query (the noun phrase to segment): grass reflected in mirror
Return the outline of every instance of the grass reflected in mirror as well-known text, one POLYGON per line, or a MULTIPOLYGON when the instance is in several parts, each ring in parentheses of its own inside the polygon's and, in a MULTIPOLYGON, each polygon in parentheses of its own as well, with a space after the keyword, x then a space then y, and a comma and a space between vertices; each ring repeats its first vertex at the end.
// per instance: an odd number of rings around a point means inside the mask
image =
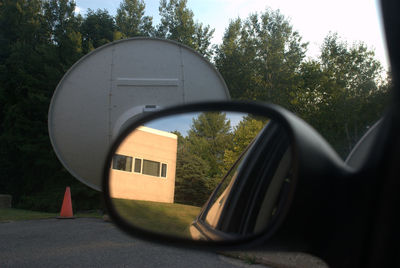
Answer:
POLYGON ((112 201, 117 213, 128 222, 137 227, 151 231, 173 236, 177 236, 191 238, 189 231, 189 226, 195 219, 199 213, 201 208, 193 206, 173 203, 167 203, 137 200, 120 199, 114 198, 112 201))

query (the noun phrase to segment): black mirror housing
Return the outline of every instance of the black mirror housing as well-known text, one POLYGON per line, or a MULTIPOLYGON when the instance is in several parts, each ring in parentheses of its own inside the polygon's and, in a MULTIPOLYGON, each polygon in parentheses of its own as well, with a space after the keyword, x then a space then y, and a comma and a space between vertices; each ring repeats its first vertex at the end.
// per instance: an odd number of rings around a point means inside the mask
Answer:
MULTIPOLYGON (((312 127, 292 113, 276 105, 252 102, 205 102, 172 107, 142 116, 128 126, 116 140, 108 154, 103 170, 103 191, 106 207, 111 218, 116 225, 130 235, 143 239, 181 246, 199 248, 230 249, 259 246, 267 247, 272 249, 301 250, 318 255, 323 255, 319 248, 321 240, 330 240, 335 233, 335 220, 340 212, 341 207, 333 207, 332 198, 337 198, 338 194, 346 184, 346 179, 353 172, 340 158, 330 146, 312 127), (110 184, 110 164, 120 145, 132 131, 149 122, 175 115, 202 112, 221 112, 219 111, 249 114, 254 117, 265 117, 278 124, 287 137, 290 150, 291 175, 290 186, 285 191, 279 207, 279 213, 262 231, 243 236, 233 236, 229 239, 223 239, 223 235, 214 239, 207 239, 193 240, 182 237, 155 232, 133 224, 125 219, 116 208, 111 197, 110 184)), ((242 178, 253 174, 256 166, 248 164, 264 158, 273 143, 264 144, 268 139, 260 136, 257 145, 258 151, 254 148, 245 156, 253 161, 245 161, 248 165, 239 174, 242 178)), ((207 223, 200 227, 202 213, 206 211, 206 204, 197 218, 192 225, 202 232, 206 232, 207 223)))

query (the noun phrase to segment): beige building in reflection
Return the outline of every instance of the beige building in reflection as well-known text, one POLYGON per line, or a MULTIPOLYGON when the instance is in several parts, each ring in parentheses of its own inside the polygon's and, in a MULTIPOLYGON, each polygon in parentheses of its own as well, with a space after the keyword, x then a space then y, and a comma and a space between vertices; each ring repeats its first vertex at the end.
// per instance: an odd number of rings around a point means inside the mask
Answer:
POLYGON ((112 166, 110 170, 110 192, 112 197, 115 198, 173 203, 174 199, 175 178, 177 150, 177 136, 171 133, 142 126, 137 129, 126 138, 118 149, 113 159, 112 166))

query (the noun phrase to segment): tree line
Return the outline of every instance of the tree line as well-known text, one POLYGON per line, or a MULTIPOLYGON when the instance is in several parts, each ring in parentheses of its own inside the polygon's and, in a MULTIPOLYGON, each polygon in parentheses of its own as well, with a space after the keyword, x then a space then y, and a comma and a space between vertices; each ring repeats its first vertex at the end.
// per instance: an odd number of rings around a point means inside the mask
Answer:
POLYGON ((240 156, 268 122, 268 119, 254 118, 250 115, 243 114, 240 122, 233 126, 230 120, 225 112, 205 112, 200 114, 194 119, 186 136, 177 131, 172 132, 178 136, 178 141, 175 186, 175 195, 174 202, 198 206, 202 206, 207 200, 211 193, 222 180, 240 156))
MULTIPOLYGON (((383 111, 391 84, 390 76, 382 75, 384 70, 372 51, 363 43, 348 44, 335 33, 328 33, 321 47, 319 57, 307 58, 307 45, 285 16, 278 11, 267 9, 257 14, 251 14, 245 19, 232 19, 227 27, 221 44, 211 44, 214 29, 210 26, 197 22, 193 13, 187 6, 187 0, 161 0, 159 5, 160 21, 156 26, 151 16, 145 16, 145 4, 143 0, 122 0, 114 17, 105 10, 89 10, 84 16, 75 13, 75 3, 70 0, 1 0, 0 5, 0 192, 12 194, 14 206, 23 208, 58 211, 65 185, 71 185, 74 205, 79 209, 89 209, 99 206, 99 194, 73 179, 57 160, 50 143, 47 130, 47 113, 51 97, 59 81, 74 62, 97 47, 116 40, 137 36, 159 37, 178 41, 194 49, 214 63, 224 78, 233 99, 248 99, 276 103, 290 110, 311 124, 328 140, 341 156, 345 157, 360 137, 379 117, 383 111)), ((211 165, 209 171, 215 175, 220 171, 211 165)), ((200 165, 210 165, 206 162, 196 161, 200 165)))

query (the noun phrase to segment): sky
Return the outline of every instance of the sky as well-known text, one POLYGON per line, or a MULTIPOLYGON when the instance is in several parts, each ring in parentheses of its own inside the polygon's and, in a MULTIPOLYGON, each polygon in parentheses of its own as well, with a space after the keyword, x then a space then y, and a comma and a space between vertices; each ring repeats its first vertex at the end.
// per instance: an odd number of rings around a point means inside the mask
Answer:
MULTIPOLYGON (((175 131, 179 131, 182 135, 186 137, 192 125, 193 119, 196 119, 200 113, 187 113, 180 115, 174 115, 167 117, 163 117, 163 118, 146 123, 145 126, 164 131, 169 132, 175 131)), ((249 115, 246 113, 226 112, 226 116, 230 122, 232 129, 245 117, 249 115)))
MULTIPOLYGON (((284 16, 289 19, 295 30, 299 32, 305 42, 309 43, 307 56, 316 57, 326 35, 330 32, 337 32, 342 39, 350 44, 360 41, 366 43, 369 48, 375 51, 377 59, 379 59, 386 69, 388 64, 384 40, 383 28, 381 21, 378 0, 337 0, 333 1, 319 0, 208 0, 188 0, 187 6, 193 11, 195 20, 206 25, 208 24, 215 29, 213 44, 220 44, 225 30, 229 24, 229 21, 238 17, 245 19, 250 13, 261 12, 268 8, 275 10, 279 9, 284 16)), ((76 11, 84 15, 89 8, 95 10, 99 8, 108 10, 111 15, 115 15, 121 0, 75 0, 77 6, 76 11)), ((145 15, 153 17, 154 24, 158 24, 160 18, 158 12, 159 0, 144 0, 146 6, 145 15)))

